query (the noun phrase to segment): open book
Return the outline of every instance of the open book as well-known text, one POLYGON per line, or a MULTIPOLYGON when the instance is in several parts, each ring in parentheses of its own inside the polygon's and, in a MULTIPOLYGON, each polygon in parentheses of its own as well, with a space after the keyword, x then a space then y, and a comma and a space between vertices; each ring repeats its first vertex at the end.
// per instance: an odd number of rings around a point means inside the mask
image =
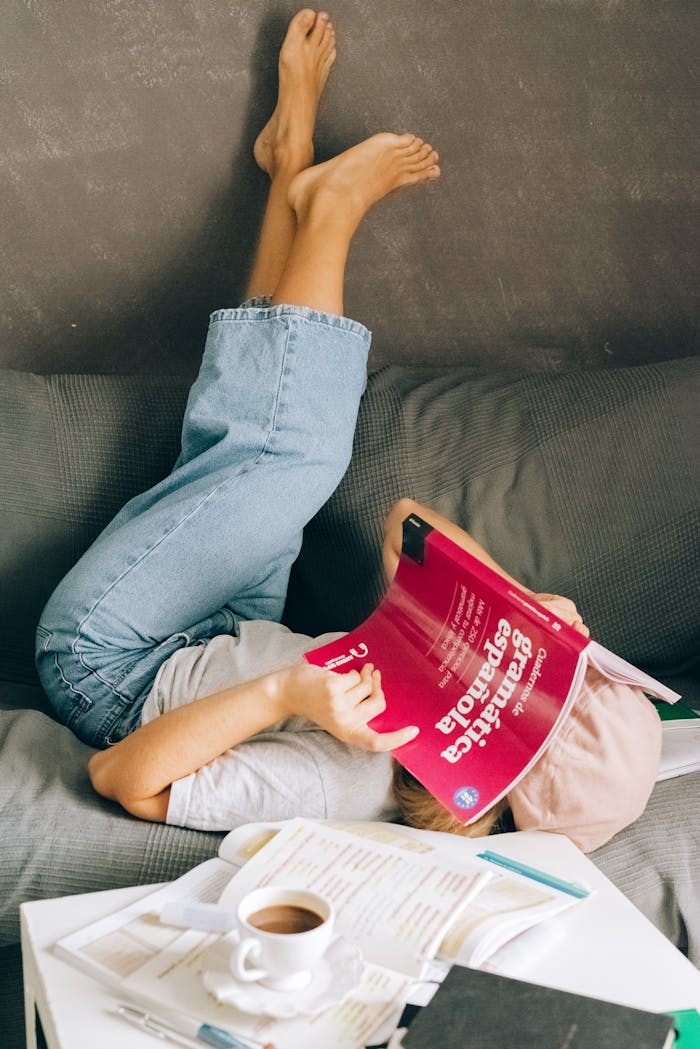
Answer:
POLYGON ((684 703, 679 703, 671 709, 662 704, 657 704, 657 710, 662 721, 662 751, 658 781, 676 777, 700 770, 700 714, 684 703))
POLYGON ((465 825, 473 822, 505 795, 530 770, 559 730, 577 697, 589 664, 613 681, 632 684, 667 702, 675 702, 679 695, 563 622, 531 597, 413 514, 404 523, 403 551, 395 577, 376 611, 360 626, 342 638, 305 654, 306 661, 337 671, 358 669, 369 660, 380 669, 388 708, 370 724, 380 732, 416 724, 420 735, 394 752, 394 756, 465 825))
POLYGON ((413 987, 438 960, 478 966, 506 942, 538 922, 563 912, 588 894, 574 885, 557 887, 484 861, 463 848, 465 842, 451 835, 406 830, 389 824, 331 824, 296 818, 277 825, 251 824, 233 831, 222 842, 219 855, 126 908, 60 940, 54 949, 63 958, 111 986, 123 997, 158 1010, 184 1014, 258 1040, 274 1042, 276 1049, 356 1049, 389 1036, 413 987), (337 909, 337 932, 360 947, 364 962, 362 981, 342 1004, 327 1009, 310 1024, 307 1016, 278 1020, 246 1014, 224 1002, 232 934, 225 935, 173 928, 158 921, 165 904, 177 900, 215 903, 234 911, 240 897, 263 883, 309 887, 331 896, 337 909))

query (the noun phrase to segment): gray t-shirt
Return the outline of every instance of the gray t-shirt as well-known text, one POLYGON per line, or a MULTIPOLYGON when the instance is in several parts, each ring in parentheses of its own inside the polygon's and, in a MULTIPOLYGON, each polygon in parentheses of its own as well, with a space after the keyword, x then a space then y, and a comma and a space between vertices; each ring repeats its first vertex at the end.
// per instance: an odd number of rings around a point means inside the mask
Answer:
MULTIPOLYGON (((227 831, 245 822, 277 820, 295 817, 385 820, 397 815, 390 795, 391 759, 388 753, 372 753, 347 745, 304 718, 292 717, 269 727, 231 749, 198 770, 172 784, 166 820, 170 823, 207 831, 227 831)), ((179 650, 161 666, 141 713, 144 724, 171 709, 286 666, 298 660, 302 653, 343 636, 336 633, 315 638, 293 633, 281 624, 264 621, 241 621, 238 636, 220 635, 206 642, 179 650)))

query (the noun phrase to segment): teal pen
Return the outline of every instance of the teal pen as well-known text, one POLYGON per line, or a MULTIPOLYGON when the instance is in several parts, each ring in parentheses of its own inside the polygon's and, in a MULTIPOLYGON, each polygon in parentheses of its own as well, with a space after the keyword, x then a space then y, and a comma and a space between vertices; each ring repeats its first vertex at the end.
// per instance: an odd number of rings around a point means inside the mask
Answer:
POLYGON ((269 1043, 265 1045, 258 1041, 237 1036, 221 1028, 208 1024, 200 1024, 197 1020, 183 1017, 177 1020, 167 1019, 123 1003, 119 1003, 116 1008, 116 1012, 129 1023, 161 1039, 166 1039, 178 1044, 195 1049, 204 1045, 218 1049, 275 1049, 269 1043))
POLYGON ((526 865, 497 853, 488 850, 476 855, 480 858, 511 871, 525 876, 540 883, 564 892, 577 898, 584 898, 590 895, 591 890, 575 883, 571 883, 535 868, 526 865))

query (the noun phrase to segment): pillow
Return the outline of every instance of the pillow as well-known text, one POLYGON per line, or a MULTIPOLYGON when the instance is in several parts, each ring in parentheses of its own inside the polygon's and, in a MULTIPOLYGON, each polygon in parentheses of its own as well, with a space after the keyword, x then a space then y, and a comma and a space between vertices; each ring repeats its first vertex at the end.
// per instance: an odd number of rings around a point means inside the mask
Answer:
POLYGON ((179 433, 189 382, 181 377, 82 375, 44 376, 3 369, 0 373, 0 493, 0 678, 29 685, 37 681, 34 665, 34 634, 39 615, 53 588, 129 497, 157 482, 170 469, 178 453, 179 433))
POLYGON ((697 678, 699 645, 697 607, 700 573, 698 550, 698 433, 696 408, 700 392, 700 360, 688 358, 659 364, 609 370, 488 377, 463 371, 440 375, 413 369, 386 368, 372 376, 362 404, 351 465, 338 490, 307 528, 302 551, 293 572, 285 620, 295 629, 310 633, 352 628, 372 611, 384 590, 380 554, 383 518, 396 498, 406 495, 432 506, 470 531, 504 568, 530 588, 570 596, 577 604, 594 638, 665 681, 687 684, 697 678))

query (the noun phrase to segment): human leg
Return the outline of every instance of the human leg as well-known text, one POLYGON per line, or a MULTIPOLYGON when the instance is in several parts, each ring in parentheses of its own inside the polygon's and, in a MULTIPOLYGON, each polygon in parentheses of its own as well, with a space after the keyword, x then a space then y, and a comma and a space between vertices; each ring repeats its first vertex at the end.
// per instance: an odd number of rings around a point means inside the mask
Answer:
MULTIPOLYGON (((175 594, 173 572, 182 574, 182 551, 188 541, 196 557, 198 529, 214 528, 218 538, 227 530, 215 524, 226 484, 213 493, 223 476, 239 475, 239 484, 273 440, 273 427, 281 411, 299 326, 292 315, 280 314, 275 323, 253 327, 256 313, 220 310, 212 319, 200 375, 191 392, 183 425, 182 452, 168 478, 124 507, 47 603, 37 633, 37 664, 42 681, 60 716, 91 742, 101 745, 116 729, 118 713, 134 706, 165 659, 180 647, 234 629, 234 604, 241 615, 279 618, 286 588, 285 542, 267 558, 265 583, 254 553, 240 558, 235 572, 222 554, 218 573, 202 553, 196 579, 180 575, 182 585, 175 594), (204 596, 200 584, 208 572, 222 584, 204 596), (257 600, 244 596, 252 578, 257 584, 257 600), (261 346, 246 353, 241 343, 258 339, 261 346), (158 556, 168 551, 166 564, 158 556)), ((270 193, 247 296, 265 298, 277 284, 296 230, 296 216, 288 201, 289 180, 313 160, 312 134, 318 102, 335 55, 335 33, 327 14, 305 9, 292 18, 279 57, 279 98, 274 113, 254 145, 256 161, 271 177, 270 193)), ((348 347, 348 359, 357 358, 361 376, 353 387, 364 385, 362 340, 369 337, 360 325, 343 329, 343 337, 361 348, 348 347)), ((233 552, 248 526, 239 520, 238 536, 232 535, 226 552, 233 552)), ((332 333, 317 324, 311 343, 323 343, 332 333)), ((310 508, 319 497, 312 484, 306 483, 310 508)), ((328 487, 322 468, 317 479, 321 491, 328 487)), ((308 419, 319 417, 309 403, 308 419)), ((210 542, 206 548, 211 555, 217 543, 210 542)), ((305 500, 294 498, 295 509, 305 500)))
POLYGON ((254 152, 257 163, 270 177, 271 183, 256 254, 247 286, 246 299, 272 295, 278 283, 296 232, 296 216, 288 201, 289 185, 293 177, 313 163, 313 133, 318 103, 336 55, 334 28, 326 12, 315 13, 305 8, 292 19, 279 57, 279 91, 277 105, 271 118, 256 140, 254 152))
POLYGON ((331 160, 300 172, 290 183, 289 200, 297 217, 297 232, 285 267, 272 298, 272 303, 295 302, 314 309, 343 314, 343 282, 348 249, 356 228, 369 209, 382 198, 399 188, 425 182, 439 177, 438 156, 431 146, 415 136, 384 133, 375 135, 331 160))
POLYGON ((82 738, 98 746, 119 737, 123 719, 145 697, 161 664, 180 647, 235 629, 235 618, 280 619, 290 567, 298 552, 304 526, 335 489, 349 461, 358 405, 365 381, 369 334, 360 324, 288 305, 274 308, 223 310, 213 315, 200 374, 191 392, 183 425, 183 452, 174 471, 151 490, 131 500, 59 585, 44 609, 38 631, 37 665, 44 686, 58 713, 82 738))
POLYGON ((311 177, 290 185, 289 199, 299 226, 280 284, 284 294, 300 297, 265 308, 224 310, 213 313, 201 370, 189 397, 183 425, 182 452, 170 476, 123 508, 56 590, 45 608, 37 634, 37 664, 42 682, 60 717, 82 738, 99 747, 120 738, 135 726, 144 700, 162 663, 179 648, 234 629, 236 617, 278 619, 283 608, 289 571, 299 550, 303 527, 334 490, 349 462, 358 405, 364 387, 369 331, 342 315, 342 277, 350 240, 364 212, 384 194, 408 182, 425 181, 437 173, 430 148, 410 150, 414 137, 385 135, 309 172, 311 177), (349 176, 355 187, 346 206, 343 201, 349 176), (330 295, 325 282, 325 269, 333 275, 330 295))

